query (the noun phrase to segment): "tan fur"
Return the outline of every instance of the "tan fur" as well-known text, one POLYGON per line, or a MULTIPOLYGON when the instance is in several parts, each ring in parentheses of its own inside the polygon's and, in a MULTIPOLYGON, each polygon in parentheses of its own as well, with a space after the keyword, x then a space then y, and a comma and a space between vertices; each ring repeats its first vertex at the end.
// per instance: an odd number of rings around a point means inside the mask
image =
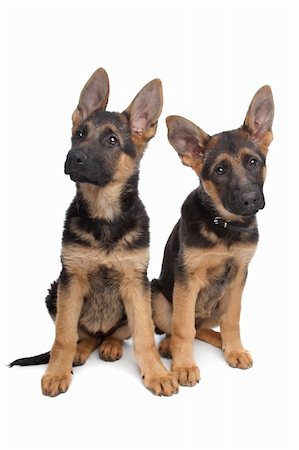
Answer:
POLYGON ((222 347, 222 341, 221 334, 218 332, 211 329, 210 329, 201 328, 196 330, 196 339, 197 339, 201 340, 221 349, 222 347))
POLYGON ((119 327, 102 342, 100 346, 99 353, 100 357, 106 361, 114 361, 121 358, 122 352, 123 341, 131 336, 131 332, 127 323, 119 327))
POLYGON ((246 244, 238 243, 229 247, 222 245, 218 245, 208 249, 186 248, 184 252, 184 260, 186 263, 188 268, 188 272, 192 275, 194 272, 196 277, 200 278, 202 274, 206 275, 207 271, 222 264, 225 260, 233 258, 234 261, 239 265, 245 265, 249 263, 255 252, 256 248, 256 244, 246 244), (199 275, 198 271, 199 266, 201 272, 199 275))
POLYGON ((115 171, 115 176, 111 183, 104 187, 98 187, 98 186, 86 183, 81 184, 80 188, 84 197, 87 201, 90 215, 94 218, 99 218, 111 221, 119 216, 120 212, 120 195, 124 184, 133 173, 138 169, 138 165, 134 159, 123 153, 119 157, 115 171))
POLYGON ((101 339, 96 337, 93 337, 79 328, 78 331, 78 337, 79 339, 77 345, 77 349, 73 364, 76 366, 77 365, 83 365, 86 361, 92 352, 100 345, 101 341, 101 339))
POLYGON ((207 230, 203 227, 202 226, 201 231, 200 229, 201 233, 206 239, 212 243, 216 244, 218 240, 218 238, 216 234, 212 232, 207 230))
POLYGON ((57 296, 56 334, 54 344, 51 350, 51 354, 49 364, 41 382, 42 390, 45 395, 55 396, 62 392, 66 391, 71 381, 71 369, 76 354, 78 337, 78 332, 77 327, 79 318, 81 311, 84 296, 88 293, 89 286, 85 278, 80 276, 73 279, 66 289, 59 285, 57 296))
POLYGON ((138 154, 138 155, 140 159, 142 155, 149 140, 155 135, 157 127, 157 123, 155 123, 143 134, 141 136, 137 134, 132 134, 132 140, 134 144, 138 154))
POLYGON ((174 389, 175 377, 171 378, 166 369, 162 366, 156 346, 153 338, 154 332, 154 326, 152 320, 148 320, 151 315, 150 293, 150 289, 142 286, 141 274, 126 266, 127 268, 121 287, 121 294, 126 307, 128 318, 129 326, 131 330, 134 344, 134 352, 143 377, 144 384, 156 394, 161 390, 161 385, 163 385, 164 395, 171 395, 174 389), (164 371, 164 377, 162 374, 164 371))
POLYGON ((192 168, 199 177, 200 172, 201 174, 202 166, 203 164, 201 159, 196 159, 193 157, 187 154, 185 155, 179 155, 181 160, 183 164, 192 168))
POLYGON ((120 214, 120 195, 123 185, 117 182, 118 183, 112 183, 103 188, 90 184, 86 183, 81 185, 81 190, 84 196, 88 203, 89 210, 91 217, 96 218, 100 218, 112 221, 116 217, 120 214))
MULTIPOLYGON (((114 268, 122 273, 127 270, 128 265, 131 267, 142 272, 148 263, 149 255, 149 249, 145 248, 134 250, 129 252, 122 246, 120 244, 118 249, 112 252, 107 253, 107 252, 98 248, 90 247, 82 248, 80 245, 75 244, 65 245, 62 250, 62 261, 67 269, 80 276, 87 276, 89 273, 96 272, 100 264, 110 268, 114 267, 114 268)), ((125 237, 122 243, 126 242, 125 237)))
POLYGON ((182 284, 178 282, 174 283, 173 300, 172 333, 171 346, 171 353, 173 358, 172 363, 172 370, 177 376, 179 384, 192 386, 198 382, 200 378, 199 370, 193 358, 193 343, 195 336, 195 318, 194 313, 197 296, 198 288, 196 284, 196 278, 191 276, 186 283, 182 284))
POLYGON ((172 305, 169 303, 161 292, 153 294, 152 298, 153 318, 155 325, 162 330, 167 333, 171 333, 172 321, 172 305))
POLYGON ((251 367, 252 363, 252 359, 249 353, 243 347, 241 343, 239 321, 240 321, 241 299, 244 286, 247 267, 246 262, 244 265, 240 265, 237 275, 233 281, 228 291, 224 297, 223 302, 220 306, 220 326, 222 341, 222 346, 227 362, 234 367, 238 367, 243 369, 251 367))
POLYGON ((102 344, 100 345, 99 354, 101 358, 102 359, 106 361, 115 361, 121 358, 122 354, 122 350, 123 340, 112 337, 108 337, 108 338, 104 340, 102 344))
POLYGON ((161 356, 165 358, 170 359, 172 358, 171 351, 171 335, 169 334, 167 334, 165 338, 160 342, 158 349, 161 356))
POLYGON ((118 161, 116 169, 116 172, 113 183, 125 183, 132 174, 137 170, 138 166, 134 160, 129 156, 123 153, 122 153, 118 161))
POLYGON ((272 131, 268 131, 263 138, 262 143, 261 141, 260 148, 261 150, 265 157, 267 154, 269 149, 268 148, 271 143, 273 139, 273 135, 272 131))

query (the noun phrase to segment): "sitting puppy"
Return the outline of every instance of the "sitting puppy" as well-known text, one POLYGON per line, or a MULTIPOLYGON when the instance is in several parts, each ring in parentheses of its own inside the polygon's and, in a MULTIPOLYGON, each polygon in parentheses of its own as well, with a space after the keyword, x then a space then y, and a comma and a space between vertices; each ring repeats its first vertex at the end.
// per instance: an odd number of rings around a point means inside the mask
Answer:
POLYGON ((200 379, 199 370, 194 361, 192 349, 194 338, 203 340, 223 349, 225 357, 230 366, 245 369, 252 366, 252 358, 241 344, 239 325, 242 292, 245 284, 248 265, 255 252, 258 240, 256 213, 265 206, 263 188, 266 172, 265 163, 268 147, 272 140, 271 130, 274 112, 274 106, 270 86, 264 86, 256 94, 251 103, 242 127, 236 130, 224 132, 211 137, 191 122, 179 116, 171 116, 167 118, 168 136, 170 143, 178 153, 183 163, 193 169, 200 179, 200 186, 189 195, 182 206, 181 217, 172 232, 166 245, 160 278, 152 281, 152 300, 154 321, 159 330, 168 334, 159 349, 162 356, 172 357, 172 369, 181 385, 193 386, 200 379), (220 333, 211 329, 220 325, 220 333))
POLYGON ((151 316, 150 289, 147 274, 149 255, 149 221, 143 205, 138 196, 139 164, 147 143, 155 134, 162 107, 162 88, 160 80, 154 80, 145 86, 123 113, 105 111, 108 100, 109 86, 108 77, 104 69, 98 69, 91 77, 81 92, 78 106, 73 114, 72 147, 67 156, 64 170, 76 183, 77 193, 66 214, 61 251, 62 271, 57 281, 51 287, 46 301, 49 312, 55 322, 56 336, 51 352, 35 357, 14 361, 11 365, 24 365, 50 362, 42 381, 42 391, 44 395, 55 396, 67 390, 71 381, 72 365, 83 364, 94 349, 99 346, 100 358, 113 362, 122 356, 122 341, 132 335, 135 352, 145 386, 158 395, 170 395, 178 391, 178 380, 163 367, 154 342, 154 328, 151 316))

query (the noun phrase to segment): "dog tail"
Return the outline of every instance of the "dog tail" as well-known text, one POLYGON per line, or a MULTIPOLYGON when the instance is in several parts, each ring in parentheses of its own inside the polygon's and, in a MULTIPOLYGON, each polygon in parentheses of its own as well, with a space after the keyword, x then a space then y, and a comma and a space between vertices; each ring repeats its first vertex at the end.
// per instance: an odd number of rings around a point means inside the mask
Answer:
POLYGON ((37 365, 46 364, 49 362, 50 356, 50 351, 47 352, 39 355, 38 355, 31 357, 29 357, 17 359, 9 364, 9 367, 12 367, 16 365, 22 366, 37 365))

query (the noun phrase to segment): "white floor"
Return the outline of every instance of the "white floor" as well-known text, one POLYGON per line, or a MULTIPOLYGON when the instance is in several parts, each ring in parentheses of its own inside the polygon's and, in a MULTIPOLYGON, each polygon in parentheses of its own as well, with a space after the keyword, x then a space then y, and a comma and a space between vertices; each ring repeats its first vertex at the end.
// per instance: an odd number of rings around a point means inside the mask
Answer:
MULTIPOLYGON (((45 366, 21 368, 3 369, 2 373, 4 404, 2 421, 4 449, 53 450, 86 450, 101 449, 126 450, 155 449, 180 450, 211 449, 232 450, 267 449, 288 450, 296 448, 295 424, 295 376, 289 369, 294 352, 285 348, 283 340, 273 343, 271 326, 263 339, 254 339, 260 324, 256 321, 247 335, 254 357, 254 366, 246 371, 230 368, 225 362, 221 351, 201 342, 195 342, 195 355, 201 369, 201 382, 194 388, 180 387, 180 393, 170 398, 155 397, 143 387, 132 353, 131 341, 127 342, 122 360, 114 363, 107 363, 100 360, 95 352, 83 367, 74 368, 73 381, 67 393, 56 398, 42 397, 40 389, 40 379, 45 366)), ((30 355, 29 347, 25 353, 25 345, 19 344, 20 351, 10 357, 30 355)), ((46 347, 35 346, 35 350, 43 351, 46 347)))

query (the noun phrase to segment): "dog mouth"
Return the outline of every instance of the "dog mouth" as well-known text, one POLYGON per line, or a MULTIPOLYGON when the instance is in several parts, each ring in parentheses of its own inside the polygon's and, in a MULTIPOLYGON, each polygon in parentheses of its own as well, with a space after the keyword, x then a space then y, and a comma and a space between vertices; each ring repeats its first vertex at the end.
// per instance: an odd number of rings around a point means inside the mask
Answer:
POLYGON ((244 217, 250 217, 256 215, 260 209, 264 209, 263 208, 259 208, 257 209, 256 209, 249 211, 242 212, 241 214, 239 213, 241 215, 244 217))
POLYGON ((96 179, 86 176, 79 172, 74 170, 70 171, 65 171, 66 175, 70 175, 71 180, 77 183, 86 183, 96 185, 100 187, 104 187, 105 186, 111 181, 111 177, 104 177, 100 179, 96 179))
POLYGON ((250 208, 246 208, 246 209, 241 207, 241 208, 233 206, 226 206, 226 209, 230 212, 241 217, 251 217, 255 216, 258 212, 259 210, 263 209, 265 205, 263 204, 259 205, 261 206, 257 206, 250 208))
POLYGON ((256 210, 254 211, 250 211, 252 212, 246 211, 247 212, 239 211, 231 211, 233 214, 241 218, 247 218, 254 217, 257 213, 260 210, 256 210))

